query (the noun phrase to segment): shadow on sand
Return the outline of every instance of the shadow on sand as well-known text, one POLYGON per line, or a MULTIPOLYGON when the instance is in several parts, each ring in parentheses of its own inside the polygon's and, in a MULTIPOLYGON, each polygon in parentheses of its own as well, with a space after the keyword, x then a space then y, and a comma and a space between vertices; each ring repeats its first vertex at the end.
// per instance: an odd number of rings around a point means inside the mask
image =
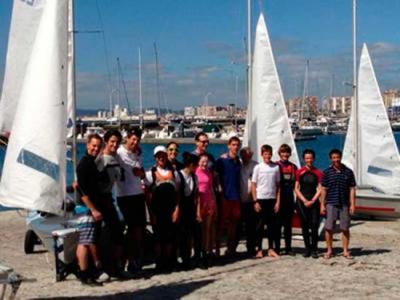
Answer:
POLYGON ((179 299, 193 292, 194 291, 214 282, 214 280, 203 280, 199 281, 167 284, 165 285, 158 285, 130 292, 117 293, 110 295, 88 296, 64 297, 46 298, 49 299, 88 299, 97 300, 120 299, 179 299))

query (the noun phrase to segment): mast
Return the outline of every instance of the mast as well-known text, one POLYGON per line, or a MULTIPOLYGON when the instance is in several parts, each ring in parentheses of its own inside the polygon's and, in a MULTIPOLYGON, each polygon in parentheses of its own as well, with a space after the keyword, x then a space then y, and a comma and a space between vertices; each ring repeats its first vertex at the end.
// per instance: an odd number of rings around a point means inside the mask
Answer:
POLYGON ((77 160, 77 150, 76 127, 76 71, 75 48, 75 30, 74 25, 75 21, 74 6, 74 0, 69 0, 68 7, 68 39, 69 37, 68 45, 68 56, 71 58, 69 68, 71 69, 68 73, 68 82, 70 89, 70 99, 72 106, 71 114, 72 124, 72 161, 73 167, 74 181, 78 180, 76 174, 77 160))
MULTIPOLYGON (((251 125, 250 125, 252 118, 251 114, 252 110, 251 111, 252 85, 252 46, 251 44, 252 40, 252 36, 251 25, 252 21, 251 17, 252 15, 252 11, 251 0, 248 0, 247 3, 248 22, 247 43, 247 96, 248 100, 247 111, 247 116, 246 120, 247 122, 246 126, 247 130, 247 139, 250 140, 251 136, 251 125)), ((246 141, 249 146, 249 141, 246 141)))
POLYGON ((141 49, 139 46, 138 51, 139 70, 139 116, 140 128, 143 129, 143 108, 142 89, 142 75, 141 56, 141 49))
POLYGON ((162 117, 161 116, 161 97, 160 84, 159 67, 159 63, 157 47, 156 42, 153 43, 155 56, 156 70, 156 79, 157 89, 158 107, 158 118, 162 117))
POLYGON ((359 129, 358 102, 357 95, 358 97, 357 88, 357 59, 356 55, 357 39, 357 24, 356 20, 357 6, 356 0, 353 0, 353 86, 352 84, 353 90, 353 96, 352 109, 354 124, 354 129, 355 131, 353 136, 354 140, 355 150, 355 164, 354 168, 356 177, 360 186, 361 184, 361 166, 360 162, 361 158, 361 152, 359 140, 359 129))
POLYGON ((308 95, 308 80, 309 64, 309 60, 307 60, 306 63, 305 73, 303 91, 303 96, 301 102, 300 108, 300 112, 299 121, 301 122, 304 117, 304 110, 305 106, 306 98, 308 95))

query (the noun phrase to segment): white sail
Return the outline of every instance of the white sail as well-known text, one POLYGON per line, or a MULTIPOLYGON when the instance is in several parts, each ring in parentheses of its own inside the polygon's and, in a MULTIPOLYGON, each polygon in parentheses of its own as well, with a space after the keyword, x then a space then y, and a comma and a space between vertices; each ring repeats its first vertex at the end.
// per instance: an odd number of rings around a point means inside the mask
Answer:
POLYGON ((344 150, 344 163, 350 167, 354 166, 355 159, 359 154, 359 174, 361 174, 361 178, 357 178, 359 184, 375 187, 389 194, 400 194, 400 157, 388 117, 376 78, 368 50, 364 43, 361 56, 358 77, 358 116, 351 116, 349 127, 344 150), (360 153, 354 152, 355 146, 353 141, 355 126, 359 126, 359 149, 360 153))
POLYGON ((68 35, 67 22, 67 0, 47 0, 34 44, 30 60, 27 67, 25 78, 16 111, 5 159, 0 186, 0 204, 10 207, 16 207, 34 210, 40 210, 57 214, 61 214, 62 202, 65 197, 66 129, 65 125, 66 115, 65 103, 67 96, 67 39, 68 35))
POLYGON ((249 145, 257 155, 258 161, 262 160, 259 153, 262 144, 268 144, 273 147, 274 151, 273 160, 279 160, 278 149, 284 142, 292 148, 292 155, 291 159, 295 164, 299 165, 299 161, 297 152, 291 130, 275 62, 267 29, 263 14, 261 14, 258 21, 256 29, 254 51, 252 70, 252 96, 249 115, 249 145))
POLYGON ((13 4, 12 17, 9 34, 4 76, 1 99, 0 100, 0 133, 10 132, 13 122, 17 104, 22 87, 27 65, 29 60, 39 24, 43 11, 46 0, 27 1, 15 0, 13 4))

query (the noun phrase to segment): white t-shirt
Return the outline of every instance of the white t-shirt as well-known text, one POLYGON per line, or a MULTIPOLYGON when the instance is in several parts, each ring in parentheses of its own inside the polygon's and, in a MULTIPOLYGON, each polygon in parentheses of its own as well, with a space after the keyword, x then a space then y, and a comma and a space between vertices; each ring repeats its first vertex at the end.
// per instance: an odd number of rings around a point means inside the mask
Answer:
POLYGON ((195 183, 194 180, 196 180, 196 177, 191 175, 192 174, 187 175, 183 170, 178 171, 181 173, 184 180, 185 181, 184 186, 184 195, 187 197, 191 195, 193 191, 195 183))
POLYGON ((122 144, 117 151, 118 157, 117 155, 118 161, 122 169, 121 179, 117 181, 117 197, 136 195, 143 194, 144 192, 142 188, 141 178, 133 174, 133 168, 143 168, 142 159, 141 155, 128 151, 122 144))
POLYGON ((252 179, 252 182, 257 184, 256 192, 257 196, 257 199, 276 199, 277 187, 280 182, 280 172, 278 164, 272 163, 267 164, 263 162, 259 164, 254 168, 252 179))
POLYGON ((241 166, 240 173, 240 189, 241 201, 244 203, 252 201, 251 196, 251 181, 254 169, 257 164, 257 162, 253 160, 250 160, 245 166, 242 162, 241 166))
MULTIPOLYGON (((152 170, 148 170, 146 173, 146 175, 145 182, 146 186, 150 186, 153 182, 153 177, 152 170)), ((174 179, 170 182, 175 185, 175 189, 178 190, 180 186, 180 178, 178 173, 176 172, 178 171, 174 171, 174 179)), ((170 170, 157 167, 157 172, 162 176, 167 176, 170 171, 170 170)))

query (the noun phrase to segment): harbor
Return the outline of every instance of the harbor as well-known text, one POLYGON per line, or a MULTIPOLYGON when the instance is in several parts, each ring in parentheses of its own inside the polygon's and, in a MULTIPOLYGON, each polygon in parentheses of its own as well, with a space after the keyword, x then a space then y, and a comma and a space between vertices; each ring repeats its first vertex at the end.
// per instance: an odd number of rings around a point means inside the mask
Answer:
POLYGON ((11 0, 0 3, 0 35, 8 42, 0 44, 1 81, 0 124, 0 299, 37 299, 292 299, 397 299, 400 294, 400 155, 400 87, 396 80, 400 43, 391 31, 400 4, 388 4, 378 27, 371 21, 379 8, 374 4, 354 0, 322 5, 316 0, 295 3, 291 1, 219 1, 183 2, 133 1, 11 0))

